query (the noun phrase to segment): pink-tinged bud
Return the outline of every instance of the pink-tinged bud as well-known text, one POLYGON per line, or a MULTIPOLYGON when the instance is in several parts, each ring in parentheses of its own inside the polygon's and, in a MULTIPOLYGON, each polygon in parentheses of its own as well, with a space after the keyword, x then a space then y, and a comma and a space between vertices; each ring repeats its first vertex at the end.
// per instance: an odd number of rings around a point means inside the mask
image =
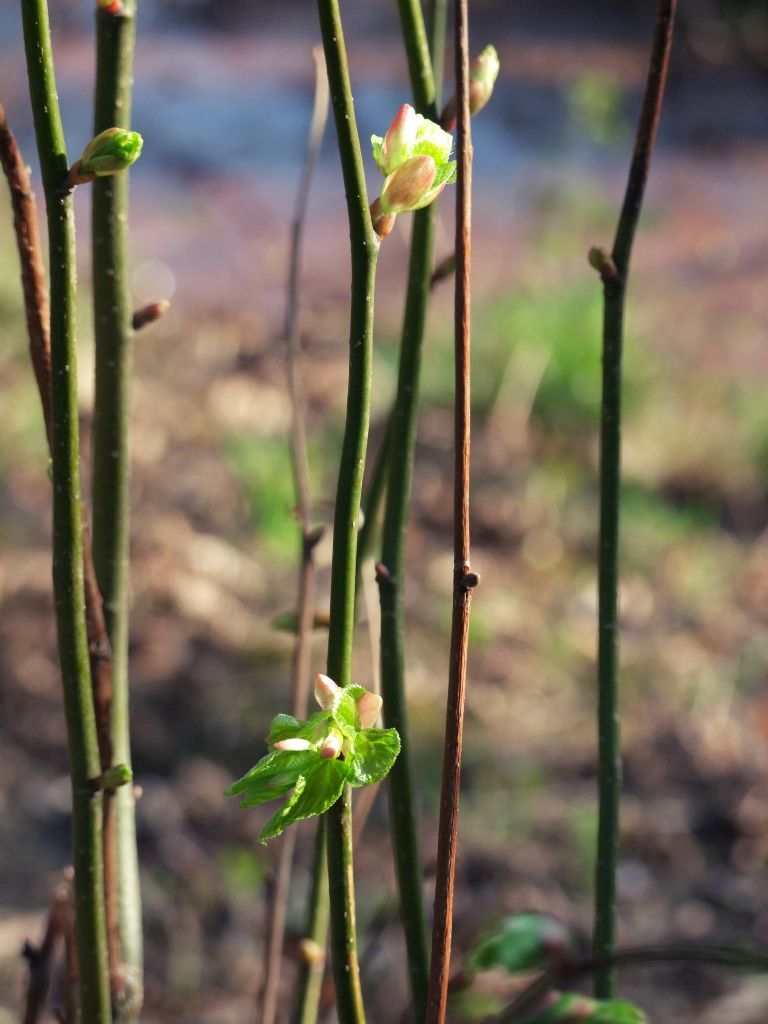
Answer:
POLYGON ((379 237, 384 238, 390 234, 394 226, 396 219, 396 214, 383 213, 380 199, 377 198, 370 206, 370 210, 373 226, 375 231, 379 237))
POLYGON ((342 750, 343 738, 340 732, 336 730, 332 730, 325 739, 318 749, 319 756, 323 759, 336 759, 342 750))
POLYGON ((357 712, 359 727, 362 729, 374 728, 383 703, 381 695, 367 691, 357 702, 357 712))
MULTIPOLYGON (((469 71, 469 105, 470 115, 475 115, 486 105, 491 98, 496 80, 500 70, 500 63, 497 51, 492 45, 488 45, 473 62, 469 71)), ((457 121, 457 101, 455 92, 444 108, 440 120, 441 127, 447 131, 454 131, 457 121)))
POLYGON ((132 319, 133 330, 139 330, 164 316, 170 307, 170 302, 167 300, 158 300, 134 311, 132 319))
POLYGON ((403 162, 402 155, 408 146, 412 144, 416 133, 416 114, 414 109, 411 105, 406 103, 400 109, 394 118, 384 138, 380 156, 385 167, 396 167, 403 162))
POLYGON ((311 744, 308 740, 296 737, 294 738, 289 738, 275 742, 273 746, 275 750, 286 751, 303 751, 310 748, 311 744))
POLYGON ((408 160, 387 177, 380 197, 382 211, 386 213, 397 213, 410 211, 418 207, 429 192, 436 176, 436 165, 434 159, 427 155, 418 155, 408 160))
POLYGON ((321 674, 317 674, 314 683, 314 693, 316 701, 322 710, 331 710, 336 700, 341 688, 328 676, 321 674))
POLYGON ((384 138, 379 155, 378 163, 381 170, 385 175, 390 173, 403 163, 416 138, 417 124, 416 112, 410 104, 404 104, 400 109, 391 124, 384 138))

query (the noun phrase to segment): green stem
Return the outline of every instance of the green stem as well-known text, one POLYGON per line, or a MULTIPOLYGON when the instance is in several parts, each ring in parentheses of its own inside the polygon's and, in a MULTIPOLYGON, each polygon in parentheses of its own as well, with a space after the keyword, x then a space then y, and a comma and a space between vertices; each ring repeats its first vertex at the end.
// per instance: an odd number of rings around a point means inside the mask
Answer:
MULTIPOLYGON (((357 129, 338 0, 318 0, 318 9, 348 210, 352 267, 347 406, 335 507, 331 580, 329 639, 327 664, 329 676, 342 686, 350 683, 354 626, 357 534, 370 413, 375 271, 379 245, 370 218, 361 150, 357 129)), ((356 945, 352 864, 351 796, 347 786, 341 798, 328 814, 329 891, 331 904, 331 936, 332 960, 340 1024, 361 1024, 364 1020, 356 945)))
MULTIPOLYGON (((387 572, 379 575, 381 612, 381 677, 385 725, 396 728, 402 740, 401 752, 388 777, 392 842, 397 874, 415 1020, 422 1021, 426 1012, 429 966, 423 895, 423 877, 418 837, 405 690, 405 605, 404 600, 406 535, 413 471, 422 348, 430 289, 434 232, 434 205, 414 215, 397 389, 387 440, 397 458, 390 459, 382 537, 382 562, 387 572)), ((399 9, 416 110, 433 120, 437 118, 435 90, 428 42, 419 0, 399 0, 399 9)))
POLYGON ((434 229, 433 207, 429 207, 414 217, 408 289, 402 338, 397 396, 392 419, 392 448, 399 456, 391 460, 382 533, 382 563, 388 572, 379 576, 381 615, 381 677, 384 715, 387 727, 395 727, 401 738, 401 751, 388 777, 392 845, 397 872, 401 914, 405 935, 415 1020, 423 1020, 426 1005, 429 967, 423 895, 422 867, 419 849, 405 690, 405 545, 414 456, 421 354, 429 287, 434 229))
POLYGON ((601 272, 604 289, 603 331, 603 369, 600 445, 600 527, 598 565, 598 830, 595 881, 595 923, 593 952, 602 965, 595 971, 594 988, 597 998, 610 998, 615 990, 615 971, 611 960, 616 942, 616 877, 618 856, 621 779, 618 656, 619 529, 621 478, 621 370, 626 292, 632 246, 639 218, 663 99, 677 0, 659 0, 649 71, 628 180, 611 256, 602 260, 601 272))
POLYGON ((362 570, 365 562, 373 550, 379 513, 384 496, 391 449, 392 421, 392 410, 390 410, 382 439, 375 459, 366 491, 363 500, 363 524, 359 532, 357 550, 357 576, 356 593, 359 594, 362 570))
MULTIPOLYGON (((93 552, 97 581, 102 595, 113 660, 113 686, 111 720, 112 750, 115 763, 130 764, 128 661, 129 431, 133 331, 127 260, 129 174, 125 172, 93 182, 92 243, 94 323, 96 357, 93 438, 93 552)), ((116 921, 123 978, 119 1018, 127 1020, 137 1017, 142 1004, 142 925, 133 786, 122 787, 114 796, 117 891, 116 921)), ((135 2, 123 0, 118 13, 97 9, 97 42, 94 135, 110 127, 130 128, 135 27, 135 2)))
POLYGON ((83 1024, 107 1024, 111 1017, 104 908, 100 794, 92 783, 101 773, 89 665, 85 618, 80 499, 76 347, 76 278, 74 218, 72 196, 61 191, 68 165, 56 88, 46 0, 23 0, 21 5, 30 93, 46 203, 50 258, 51 356, 52 372, 53 551, 53 576, 73 800, 73 854, 75 873, 76 932, 80 1007, 83 1024))
POLYGON ((311 885, 308 903, 309 912, 305 936, 308 942, 301 968, 298 985, 300 996, 293 1018, 293 1024, 316 1024, 325 965, 325 950, 327 942, 329 912, 325 820, 323 816, 317 826, 311 885))
POLYGON ((428 17, 429 27, 430 51, 435 90, 435 100, 437 108, 440 109, 443 86, 444 70, 444 58, 447 16, 447 0, 431 0, 428 17))
POLYGON ((356 915, 354 893, 353 845, 351 789, 347 784, 341 797, 329 811, 327 817, 327 844, 329 887, 331 914, 331 944, 338 1017, 340 1022, 365 1022, 365 1017, 358 965, 356 939, 356 915), (342 984, 338 985, 341 974, 342 984))

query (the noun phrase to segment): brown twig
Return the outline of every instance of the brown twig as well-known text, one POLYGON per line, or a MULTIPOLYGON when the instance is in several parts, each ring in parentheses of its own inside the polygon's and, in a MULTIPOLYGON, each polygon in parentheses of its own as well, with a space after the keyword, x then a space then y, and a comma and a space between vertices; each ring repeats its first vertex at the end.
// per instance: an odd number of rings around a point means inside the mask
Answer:
POLYGON ((39 946, 34 946, 28 942, 24 944, 22 955, 28 964, 29 974, 23 1018, 23 1024, 37 1024, 45 1006, 50 986, 54 961, 66 934, 71 898, 69 887, 61 884, 55 892, 50 905, 44 936, 39 946))
POLYGON ((669 945, 641 946, 616 950, 610 955, 598 957, 588 956, 569 959, 552 965, 529 985, 525 987, 501 1013, 489 1019, 488 1024, 507 1024, 520 1023, 539 1007, 550 991, 572 984, 583 976, 599 971, 607 966, 620 968, 658 964, 687 963, 740 968, 744 970, 768 971, 768 950, 759 948, 719 946, 715 945, 669 945))
POLYGON ((452 932, 453 894, 457 840, 459 792, 471 594, 479 579, 470 569, 469 502, 470 437, 470 248, 471 226, 471 174, 472 154, 468 86, 468 0, 455 0, 455 52, 458 118, 457 145, 458 173, 456 207, 455 356, 456 395, 455 401, 454 557, 452 628, 438 843, 429 993, 426 1018, 427 1024, 441 1024, 445 1019, 452 932))
MULTIPOLYGON (((9 184, 20 263, 30 353, 40 398, 49 448, 52 434, 51 391, 51 359, 49 309, 39 235, 36 204, 28 172, 2 106, 0 104, 0 162, 9 184)), ((112 695, 112 658, 101 598, 96 580, 92 557, 87 515, 84 507, 82 513, 84 587, 87 635, 101 769, 106 770, 112 763, 110 716, 112 695)), ((120 972, 119 942, 117 932, 117 908, 114 817, 112 811, 113 791, 105 791, 103 815, 105 895, 111 973, 115 982, 120 972)))
POLYGON ((0 103, 0 161, 9 186, 14 219, 14 226, 19 254, 30 354, 41 400, 49 447, 51 438, 51 408, 50 391, 51 365, 48 300, 45 282, 45 274, 41 252, 36 205, 28 173, 3 108, 0 103))
MULTIPOLYGON (((292 412, 291 455, 296 495, 296 505, 301 531, 301 554, 299 570, 297 626, 292 667, 292 714, 298 718, 306 717, 309 685, 311 644, 315 610, 316 570, 314 551, 321 534, 312 529, 306 429, 306 406, 300 366, 301 346, 299 325, 301 252, 311 182, 327 120, 329 95, 326 71, 321 46, 313 49, 315 68, 314 103, 303 170, 297 194, 295 213, 292 224, 285 324, 287 375, 292 412)), ((296 839, 296 830, 289 830, 282 840, 270 909, 265 950, 264 984, 261 991, 258 1018, 260 1024, 274 1024, 277 1013, 287 907, 296 839)))

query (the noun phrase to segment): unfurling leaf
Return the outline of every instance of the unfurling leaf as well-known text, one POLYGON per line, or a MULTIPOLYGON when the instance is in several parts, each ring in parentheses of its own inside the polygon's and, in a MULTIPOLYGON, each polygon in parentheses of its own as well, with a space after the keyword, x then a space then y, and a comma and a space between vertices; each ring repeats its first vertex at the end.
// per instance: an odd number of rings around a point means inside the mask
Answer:
POLYGON ((338 759, 320 760, 316 759, 315 764, 307 771, 306 775, 301 775, 291 797, 269 821, 258 837, 260 842, 265 843, 270 839, 278 836, 290 825, 298 821, 323 813, 331 807, 340 796, 349 771, 347 763, 338 759))
POLYGON ((570 933, 564 924, 554 917, 540 913, 529 912, 506 916, 493 930, 478 939, 469 959, 469 968, 475 971, 499 967, 513 973, 544 969, 553 962, 561 959, 570 951, 572 944, 570 933))
POLYGON ((646 1024, 647 1018, 641 1010, 632 1004, 623 1000, 602 1001, 575 994, 551 993, 539 1010, 521 1020, 520 1024, 646 1024))
POLYGON ((378 729, 372 728, 359 731, 356 736, 353 755, 350 759, 351 770, 349 782, 356 787, 365 786, 379 781, 387 775, 399 754, 401 745, 399 735, 395 729, 378 729))
POLYGON ((315 699, 322 709, 305 721, 288 714, 278 714, 272 721, 267 739, 272 750, 242 778, 229 787, 225 794, 241 796, 241 807, 249 808, 287 795, 287 799, 261 832, 259 839, 264 842, 282 833, 287 826, 297 821, 324 813, 339 797, 346 781, 357 787, 376 782, 387 774, 400 751, 400 740, 396 730, 369 728, 377 719, 381 706, 381 698, 357 684, 340 687, 326 675, 318 674, 315 679, 315 699))

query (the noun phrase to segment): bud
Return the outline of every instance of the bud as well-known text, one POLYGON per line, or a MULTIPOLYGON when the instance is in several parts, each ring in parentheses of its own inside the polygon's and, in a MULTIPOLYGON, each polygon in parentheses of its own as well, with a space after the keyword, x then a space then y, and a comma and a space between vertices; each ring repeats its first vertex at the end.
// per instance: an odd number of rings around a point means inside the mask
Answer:
POLYGON ((430 191, 436 176, 436 166, 432 156, 420 155, 411 158, 386 178, 380 199, 381 208, 384 213, 397 213, 406 212, 418 208, 424 198, 430 191))
POLYGON ((384 138, 371 136, 374 159, 386 178, 381 195, 370 207, 374 229, 380 237, 385 237, 392 231, 396 214, 420 209, 428 205, 438 197, 445 185, 455 180, 455 163, 449 160, 453 143, 452 137, 438 125, 419 114, 409 104, 404 104, 398 112, 384 138))
POLYGON ((333 729, 328 734, 318 749, 319 758, 331 760, 337 758, 341 751, 343 742, 342 734, 337 730, 333 729))
POLYGON ((170 307, 170 302, 167 300, 158 300, 134 311, 132 319, 132 325, 134 330, 139 330, 164 316, 170 307))
POLYGON ((396 215, 383 213, 382 208, 381 200, 377 198, 370 206, 370 213, 374 229, 381 238, 388 236, 391 232, 394 226, 396 219, 396 215))
POLYGON ((438 125, 419 114, 408 104, 403 104, 383 139, 375 135, 371 137, 374 158, 381 172, 387 177, 415 155, 430 155, 438 166, 449 160, 453 143, 452 137, 438 125))
MULTIPOLYGON (((417 116, 414 108, 408 104, 404 104, 393 120, 383 140, 377 156, 377 164, 384 175, 388 175, 398 167, 411 155, 411 151, 416 139, 417 123, 417 116)), ((377 137, 372 137, 372 141, 377 137)))
POLYGON ((333 706, 337 699, 341 689, 334 681, 327 676, 319 673, 315 676, 314 687, 314 693, 316 701, 322 710, 332 710, 333 706))
MULTIPOLYGON (((470 115, 475 115, 486 105, 491 98, 496 80, 500 70, 500 63, 497 51, 492 45, 487 45, 471 65, 469 73, 469 105, 470 115)), ((457 119, 457 98, 455 92, 446 105, 441 116, 440 123, 444 129, 451 131, 455 128, 457 119)))
POLYGON ((97 8, 104 11, 106 14, 116 15, 120 14, 122 10, 122 4, 121 0, 97 0, 97 8))
POLYGON ((143 138, 136 132, 115 127, 103 131, 90 142, 79 159, 70 169, 65 183, 68 188, 91 181, 98 177, 111 175, 126 169, 138 159, 143 145, 143 138))
POLYGON ((482 970, 500 966, 512 974, 544 969, 549 964, 563 960, 571 950, 572 942, 570 933, 566 926, 556 918, 547 914, 531 912, 524 912, 505 917, 495 929, 479 938, 471 954, 470 963, 473 970, 482 970))
POLYGON ((287 751, 303 751, 310 748, 311 744, 307 739, 303 739, 298 737, 294 737, 278 741, 273 744, 274 750, 287 751))
POLYGON ((360 729, 368 729, 374 727, 378 718, 383 702, 381 695, 367 691, 357 702, 357 710, 358 724, 360 729))

